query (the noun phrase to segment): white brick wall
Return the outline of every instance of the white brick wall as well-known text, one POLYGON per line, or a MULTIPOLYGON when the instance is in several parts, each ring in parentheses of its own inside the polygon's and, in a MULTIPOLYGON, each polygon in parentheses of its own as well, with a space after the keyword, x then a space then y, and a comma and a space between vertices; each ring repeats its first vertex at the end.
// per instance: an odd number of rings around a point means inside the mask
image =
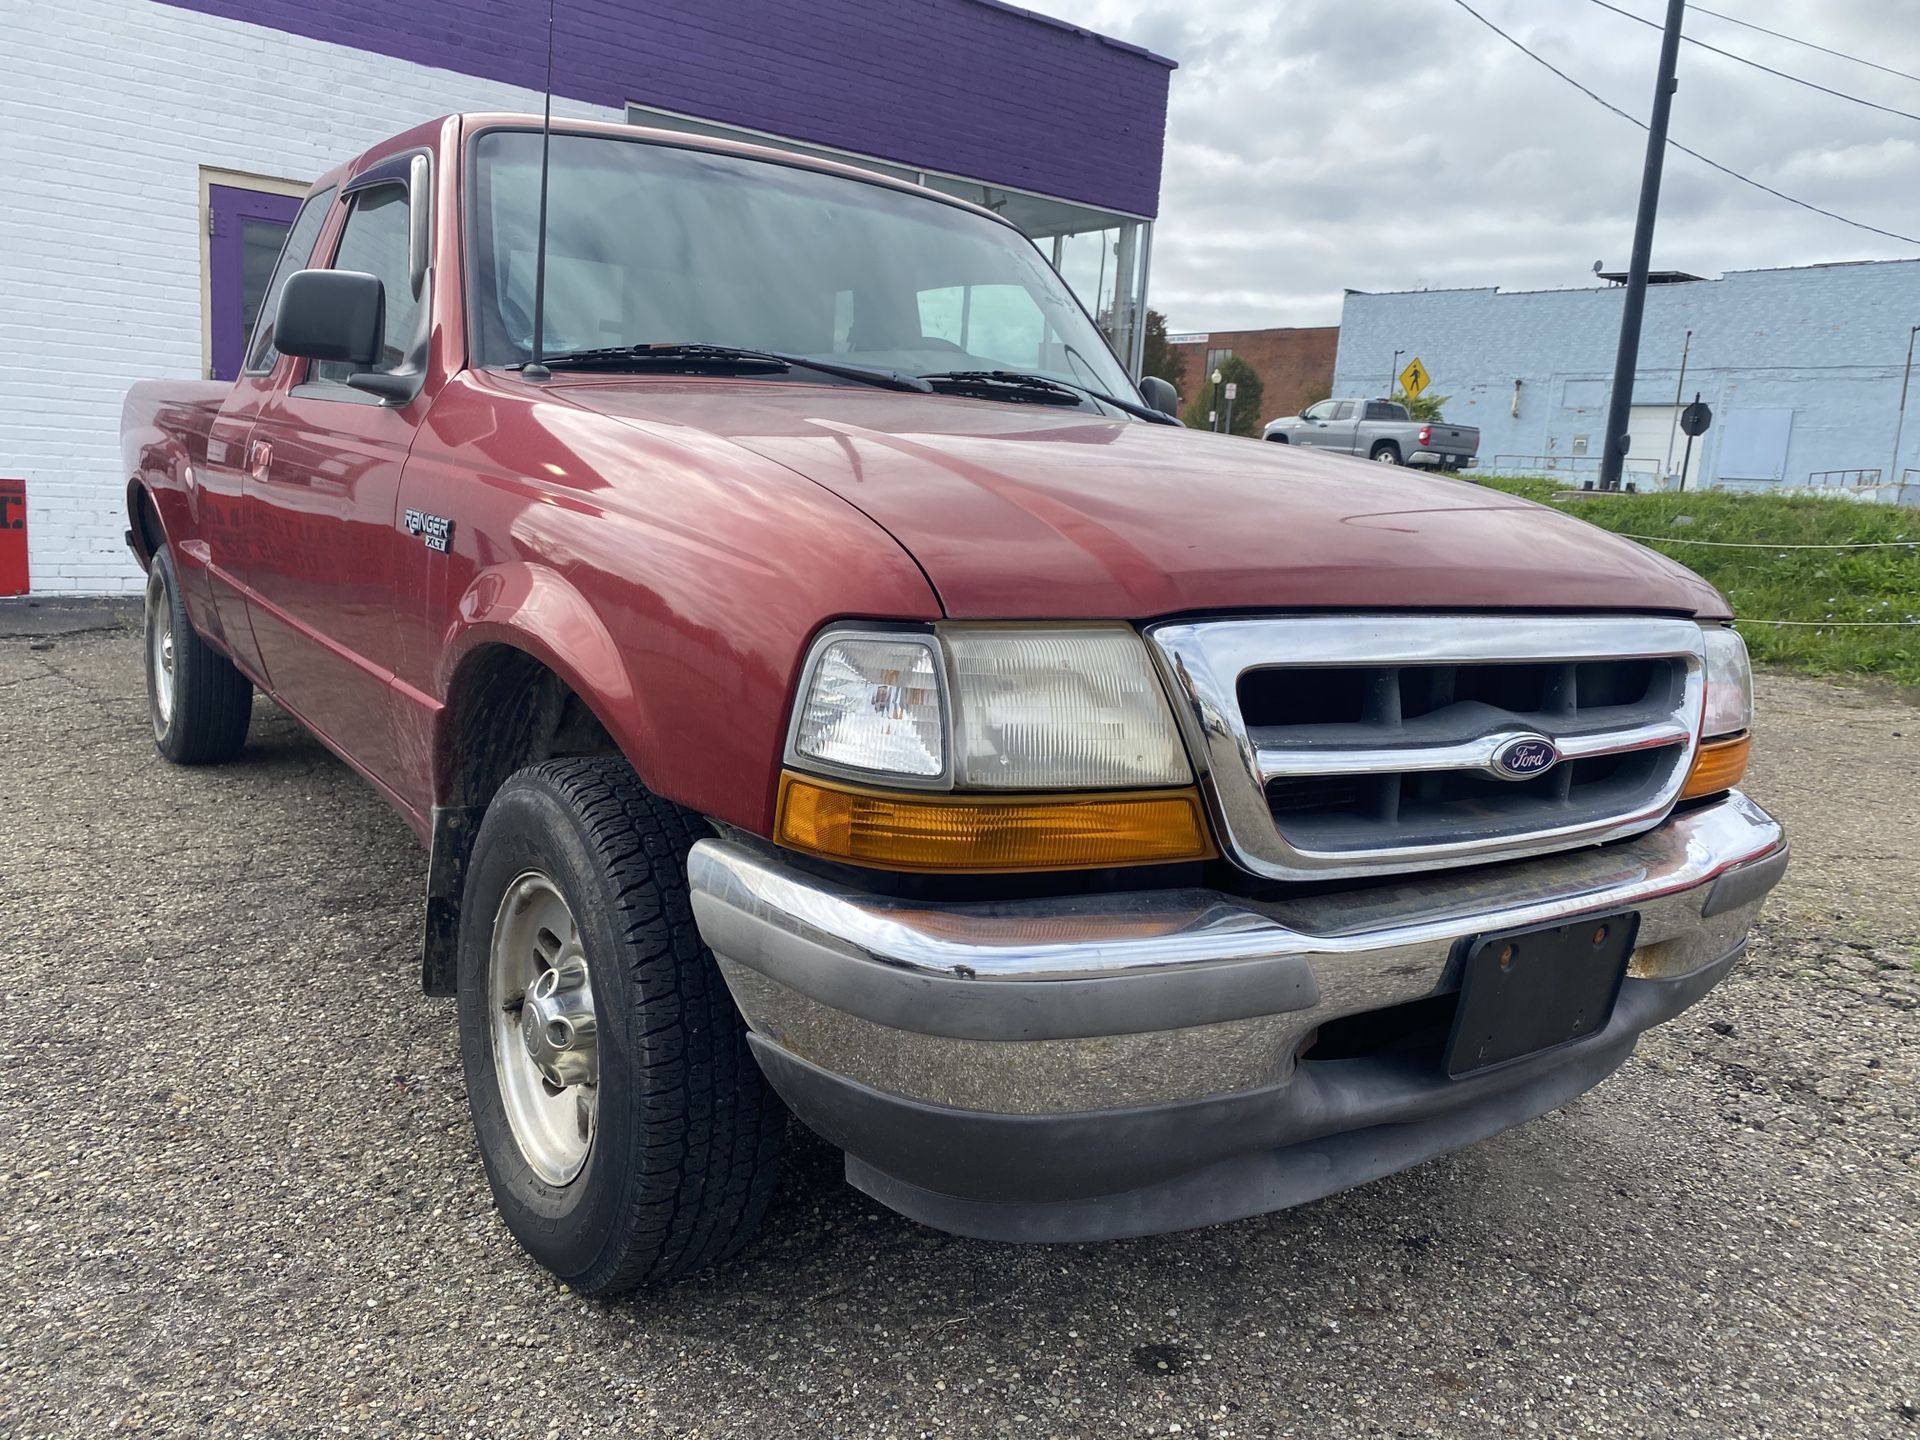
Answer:
MULTIPOLYGON (((539 93, 140 0, 0 0, 0 475, 26 478, 32 592, 111 593, 138 588, 138 570, 123 546, 125 477, 119 473, 117 433, 121 398, 134 380, 203 375, 200 166, 306 181, 379 140, 436 115, 458 110, 539 110, 539 93)), ((562 100, 561 114, 618 120, 621 113, 562 100)))

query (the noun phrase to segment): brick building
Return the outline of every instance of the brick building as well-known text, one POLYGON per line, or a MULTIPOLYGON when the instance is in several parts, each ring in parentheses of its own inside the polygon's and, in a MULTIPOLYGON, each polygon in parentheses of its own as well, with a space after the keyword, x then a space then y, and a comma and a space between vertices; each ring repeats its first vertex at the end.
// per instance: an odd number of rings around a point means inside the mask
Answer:
MULTIPOLYGON (((451 110, 539 111, 545 66, 546 8, 535 0, 64 0, 54 5, 7 4, 0 58, 0 340, 0 517, 14 517, 16 485, 24 479, 32 590, 95 593, 132 589, 139 575, 126 550, 118 414, 127 385, 142 378, 230 375, 298 197, 312 177, 387 135, 451 110)), ((671 0, 558 0, 553 69, 556 114, 730 135, 853 159, 992 206, 1031 234, 1136 367, 1172 61, 996 0, 744 0, 716 7, 671 0)))
POLYGON ((1197 395, 1218 361, 1231 354, 1246 361, 1261 379, 1263 421, 1291 414, 1331 394, 1340 332, 1338 327, 1312 327, 1169 335, 1169 343, 1179 345, 1186 360, 1185 400, 1197 395))
MULTIPOLYGON (((1687 488, 1835 487, 1920 481, 1920 389, 1906 384, 1914 327, 1920 326, 1920 259, 1730 272, 1716 281, 1681 277, 1649 287, 1630 417, 1627 477, 1643 485, 1675 484, 1687 453, 1675 403, 1699 395, 1715 410, 1712 428, 1695 444, 1687 470, 1687 488), (1910 389, 1904 424, 1900 397, 1910 389)), ((1418 356, 1432 377, 1432 393, 1448 396, 1445 418, 1479 426, 1485 470, 1591 477, 1599 468, 1624 290, 1593 287, 1516 293, 1477 289, 1346 295, 1335 382, 1341 392, 1379 394, 1395 359, 1418 356)))

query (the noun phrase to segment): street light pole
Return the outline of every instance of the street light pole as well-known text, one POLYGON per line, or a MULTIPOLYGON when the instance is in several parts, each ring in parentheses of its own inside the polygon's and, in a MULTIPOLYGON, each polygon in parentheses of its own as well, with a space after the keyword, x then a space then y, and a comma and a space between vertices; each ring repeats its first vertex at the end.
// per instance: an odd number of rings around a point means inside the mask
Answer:
POLYGON ((1910 327, 1908 348, 1897 415, 1893 452, 1888 477, 1889 482, 1898 484, 1900 480, 1899 459, 1905 412, 1912 368, 1916 336, 1920 336, 1920 324, 1910 327))
POLYGON ((1395 349, 1389 375, 1389 381, 1384 398, 1391 400, 1394 393, 1394 384, 1398 374, 1400 356, 1407 352, 1395 349))
POLYGON ((1220 390, 1223 378, 1222 371, 1215 367, 1210 376, 1212 387, 1211 404, 1209 416, 1209 429, 1216 432, 1220 429, 1218 422, 1219 412, 1220 390))
POLYGON ((1645 295, 1673 93, 1676 88, 1677 57, 1686 0, 1668 0, 1636 223, 1611 394, 1599 486, 1603 490, 1618 490, 1629 443, 1628 427, 1644 309, 1645 295))

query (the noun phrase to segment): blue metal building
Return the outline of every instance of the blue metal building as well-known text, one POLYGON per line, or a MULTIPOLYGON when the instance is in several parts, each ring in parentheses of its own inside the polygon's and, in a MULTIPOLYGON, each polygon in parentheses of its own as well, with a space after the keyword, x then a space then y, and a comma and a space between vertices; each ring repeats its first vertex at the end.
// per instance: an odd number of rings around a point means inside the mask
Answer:
MULTIPOLYGON (((1715 412, 1714 426, 1695 446, 1686 477, 1687 488, 1745 489, 1920 482, 1920 382, 1911 387, 1896 460, 1896 429, 1914 327, 1920 326, 1920 259, 1732 272, 1715 281, 1681 277, 1650 286, 1632 412, 1628 478, 1646 486, 1678 483, 1686 442, 1677 425, 1678 407, 1699 393, 1715 412)), ((1432 376, 1431 393, 1448 396, 1445 416, 1481 428, 1484 470, 1591 478, 1598 469, 1624 290, 1610 287, 1515 293, 1477 289, 1346 295, 1336 366, 1335 394, 1382 394, 1395 367, 1418 355, 1432 376)))

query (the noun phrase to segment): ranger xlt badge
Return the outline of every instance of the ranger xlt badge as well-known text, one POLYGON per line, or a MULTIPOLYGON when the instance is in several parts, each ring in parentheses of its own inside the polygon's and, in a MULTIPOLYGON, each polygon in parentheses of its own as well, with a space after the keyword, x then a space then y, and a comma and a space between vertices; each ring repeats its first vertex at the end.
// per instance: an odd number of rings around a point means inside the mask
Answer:
POLYGON ((409 509, 404 512, 403 520, 408 533, 421 535, 427 548, 443 553, 448 551, 453 530, 453 523, 451 519, 409 509))

